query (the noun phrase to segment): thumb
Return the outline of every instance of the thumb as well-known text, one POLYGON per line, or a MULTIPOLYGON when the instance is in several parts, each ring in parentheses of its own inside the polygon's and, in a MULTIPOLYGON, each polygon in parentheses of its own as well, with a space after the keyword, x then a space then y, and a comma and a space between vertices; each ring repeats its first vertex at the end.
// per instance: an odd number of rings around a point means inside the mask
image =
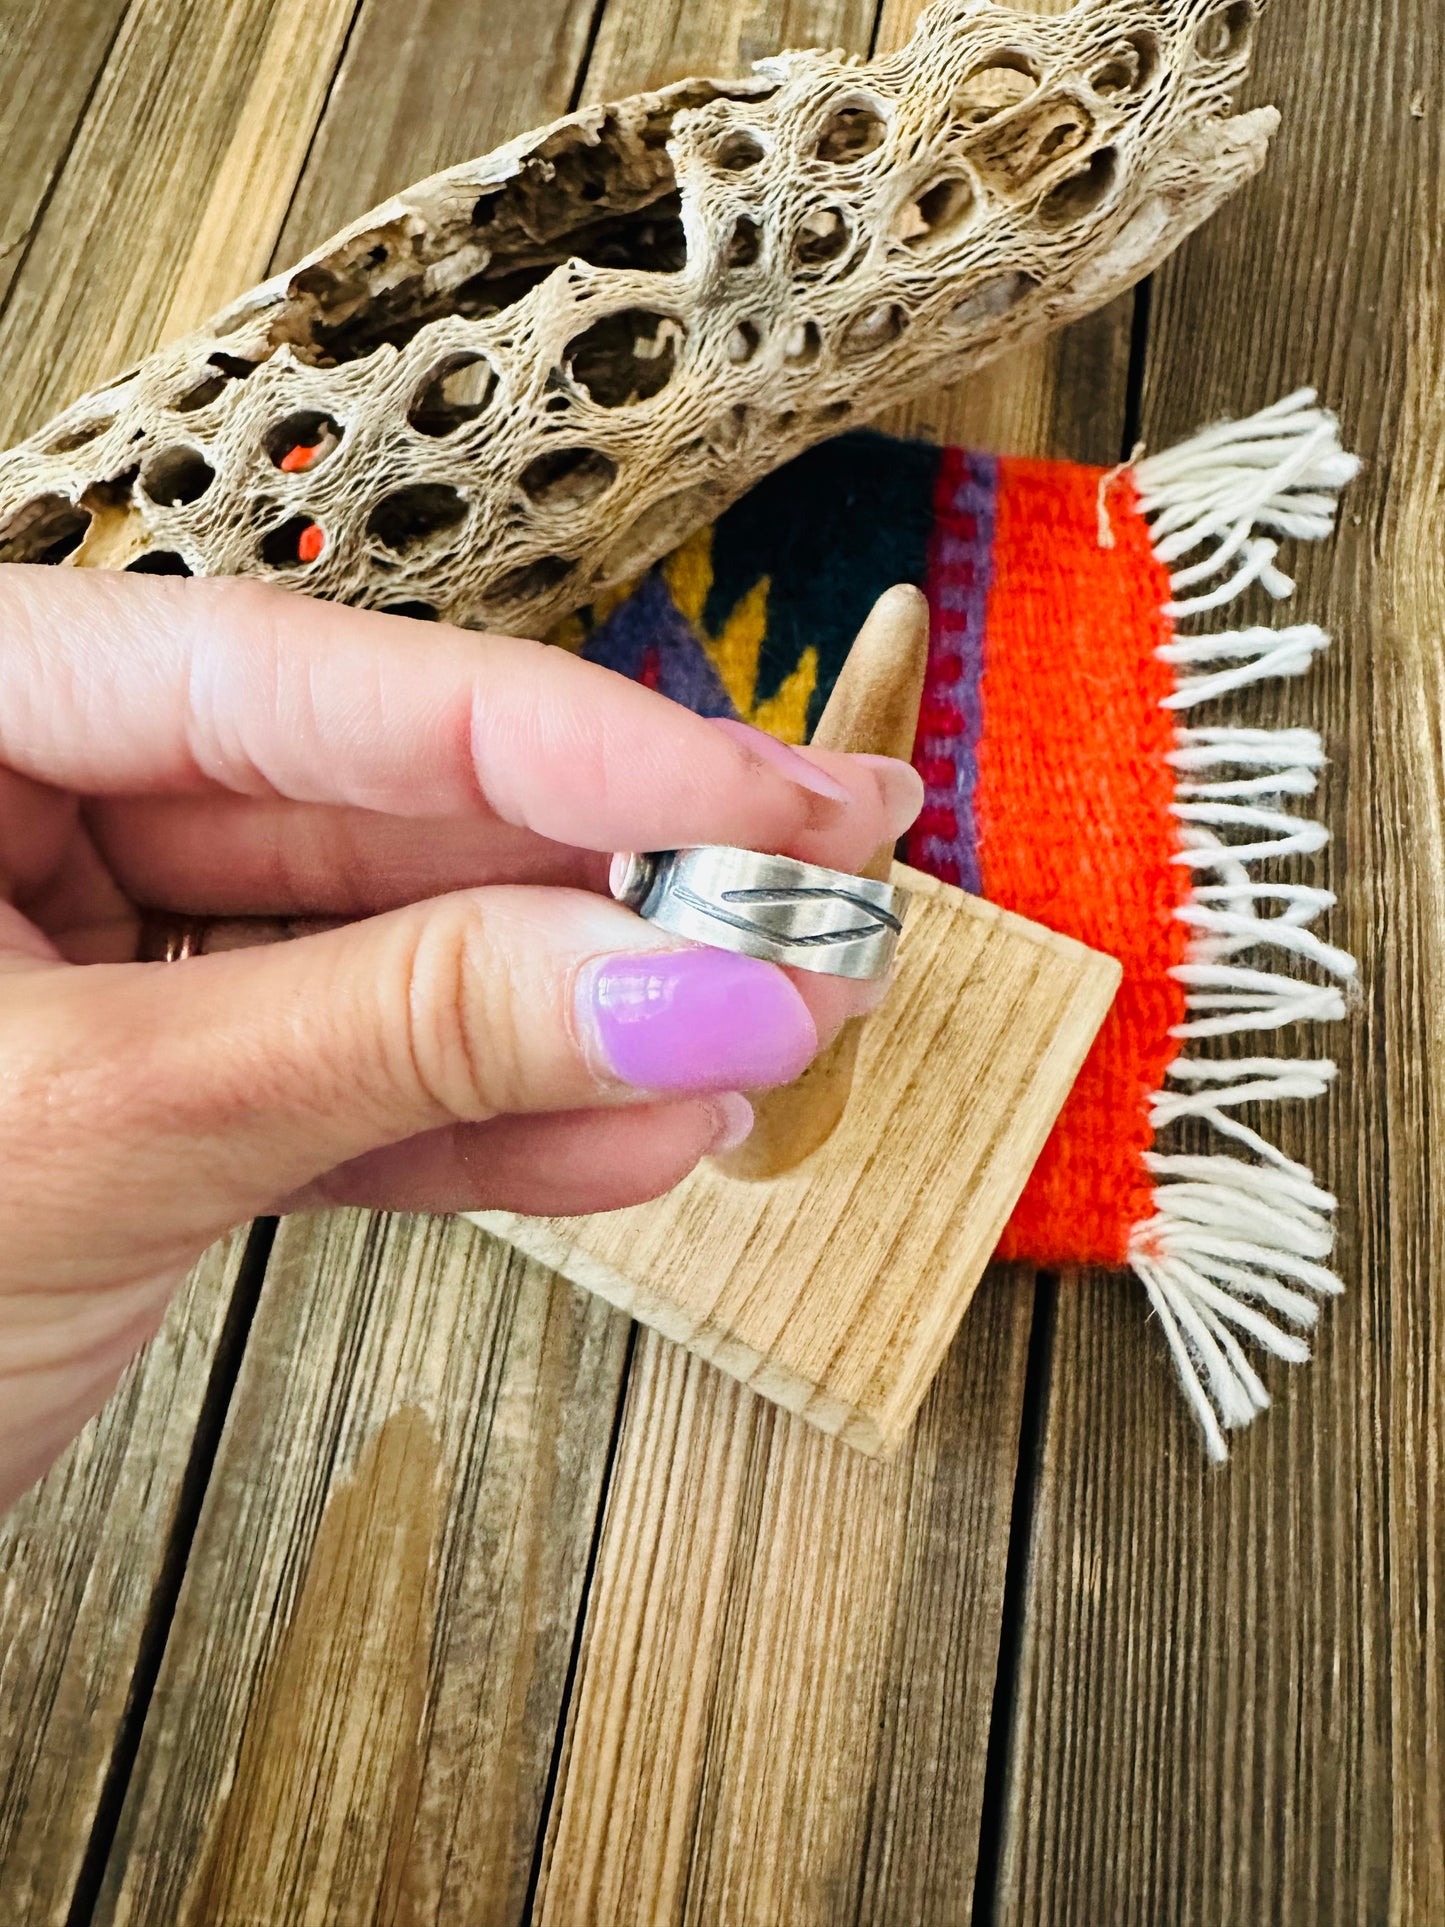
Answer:
POLYGON ((55 1283, 89 1280, 104 1247, 140 1266, 270 1205, 351 1158, 439 1127, 511 1113, 573 1111, 676 1093, 754 1089, 793 1080, 818 1048, 818 1029, 798 988, 775 966, 716 950, 681 947, 616 903, 586 892, 509 886, 461 893, 265 949, 227 952, 172 964, 45 968, 27 973, 24 992, 9 1002, 0 1046, 12 1092, 6 1114, 26 1121, 23 1142, 2 1146, 0 1212, 29 1228, 27 1261, 55 1283), (45 1214, 21 1211, 28 1185, 54 1200, 60 1173, 75 1173, 74 1193, 45 1214), (101 1234, 89 1241, 77 1233, 76 1210, 101 1234))

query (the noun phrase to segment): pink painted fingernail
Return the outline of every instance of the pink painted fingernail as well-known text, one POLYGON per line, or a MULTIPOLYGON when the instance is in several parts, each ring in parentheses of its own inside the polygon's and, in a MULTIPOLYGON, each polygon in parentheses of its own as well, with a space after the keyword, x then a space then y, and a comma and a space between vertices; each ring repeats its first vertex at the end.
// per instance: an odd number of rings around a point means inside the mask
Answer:
POLYGON ((755 1116, 753 1107, 746 1097, 737 1091, 719 1094, 714 1106, 718 1118, 717 1133, 710 1147, 710 1155, 722 1155, 739 1147, 748 1137, 754 1128, 755 1116))
POLYGON ((848 803, 854 800, 847 789, 792 747, 756 728, 731 718, 709 718, 714 726, 725 732, 750 753, 776 767, 792 781, 815 794, 835 802, 848 803))
POLYGON ((691 950, 599 959, 583 969, 578 981, 576 1009, 584 1048, 595 1070, 636 1088, 655 1091, 726 1092, 785 1084, 797 1078, 818 1050, 818 1034, 808 1007, 788 977, 773 965, 727 952, 699 947, 691 950))
POLYGON ((915 822, 923 806, 925 795, 922 779, 909 763, 896 758, 869 754, 859 754, 855 760, 873 771, 882 791, 884 807, 893 839, 901 837, 915 822))

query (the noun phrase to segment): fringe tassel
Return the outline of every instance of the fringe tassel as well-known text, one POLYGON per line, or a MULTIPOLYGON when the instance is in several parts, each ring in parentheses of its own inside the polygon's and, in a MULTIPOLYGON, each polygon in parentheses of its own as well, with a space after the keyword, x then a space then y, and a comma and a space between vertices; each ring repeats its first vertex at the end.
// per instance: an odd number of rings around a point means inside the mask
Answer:
MULTIPOLYGON (((1129 1259, 1148 1294, 1212 1459, 1226 1458, 1225 1430, 1249 1423, 1270 1401, 1241 1341, 1289 1362, 1304 1362, 1321 1300, 1344 1289, 1330 1268, 1335 1200, 1298 1164, 1236 1115, 1244 1106, 1323 1096, 1337 1071, 1329 1060, 1262 1057, 1227 1060, 1180 1055, 1150 1105, 1156 1133, 1183 1119, 1201 1119, 1234 1148, 1211 1155, 1149 1154, 1155 1213, 1132 1233, 1129 1259)), ((1355 960, 1319 936, 1313 926, 1336 901, 1330 891, 1259 875, 1280 858, 1317 853, 1330 841, 1324 826, 1294 814, 1286 801, 1314 794, 1325 756, 1315 731, 1180 724, 1174 754, 1180 863, 1192 873, 1193 889, 1178 914, 1191 933, 1185 962, 1174 973, 1186 988, 1187 1018, 1173 1034, 1191 1042, 1342 1018, 1355 960)), ((1303 389, 1249 419, 1210 428, 1175 450, 1139 461, 1133 471, 1157 556, 1170 571, 1172 598, 1164 610, 1175 621, 1223 608, 1254 583, 1281 600, 1295 585, 1277 566, 1278 538, 1318 540, 1332 532, 1338 494, 1359 466, 1341 447, 1337 420, 1303 389)), ((1175 637, 1160 653, 1181 675, 1165 705, 1182 716, 1260 680, 1304 674, 1329 640, 1314 624, 1175 637)))

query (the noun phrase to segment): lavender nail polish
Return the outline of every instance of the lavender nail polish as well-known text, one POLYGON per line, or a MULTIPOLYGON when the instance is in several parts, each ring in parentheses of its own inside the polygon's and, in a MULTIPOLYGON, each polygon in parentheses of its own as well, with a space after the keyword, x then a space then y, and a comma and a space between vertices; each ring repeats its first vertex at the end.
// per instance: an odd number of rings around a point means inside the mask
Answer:
POLYGON ((605 957, 584 968, 578 981, 577 1013, 584 1046, 596 1069, 636 1088, 659 1091, 713 1092, 768 1087, 794 1081, 818 1050, 818 1034, 806 1004, 787 976, 773 965, 723 951, 701 948, 628 957, 605 957))

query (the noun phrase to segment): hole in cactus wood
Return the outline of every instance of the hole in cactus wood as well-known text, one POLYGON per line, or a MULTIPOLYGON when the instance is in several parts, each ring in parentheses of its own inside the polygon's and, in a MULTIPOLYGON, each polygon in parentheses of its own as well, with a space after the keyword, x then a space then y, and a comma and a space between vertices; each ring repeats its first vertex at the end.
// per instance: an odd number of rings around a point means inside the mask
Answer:
POLYGON ((1039 165, 1046 165, 1077 146, 1088 130, 1082 121, 1075 119, 1060 119, 1044 131, 1038 143, 1037 152, 1039 165))
POLYGON ((172 403, 173 410, 183 413, 194 412, 208 406, 219 397, 227 385, 227 378, 217 373, 205 377, 172 403))
POLYGON ((1130 36, 1091 76, 1091 87, 1102 98, 1118 98, 1137 93, 1152 80, 1157 70, 1159 57, 1158 44, 1153 35, 1146 32, 1140 32, 1130 36))
POLYGON ((743 172, 753 167, 764 159, 765 149, 759 137, 750 130, 739 127, 731 130, 723 136, 715 151, 715 162, 720 169, 730 172, 743 172))
POLYGON ((325 546, 324 532, 308 515, 296 515, 262 537, 260 552, 262 561, 272 568, 287 569, 304 566, 318 559, 325 546))
POLYGON ((894 302, 878 305, 858 315, 848 324, 839 341, 839 350, 842 355, 856 356, 874 353, 898 339, 907 325, 908 317, 903 308, 894 302))
POLYGON ((758 223, 752 216, 742 215, 737 219, 731 232, 726 253, 726 265, 731 270, 753 265, 758 258, 761 248, 761 231, 758 223))
POLYGON ((1010 271, 990 278, 965 295, 950 312, 946 324, 955 329, 971 328, 1005 316, 1028 294, 1040 286, 1036 278, 1020 272, 1010 271))
POLYGON ((1040 221, 1049 229, 1059 229, 1094 212, 1104 201, 1113 188, 1117 172, 1117 154, 1113 148, 1102 148, 1094 154, 1085 168, 1062 181, 1046 195, 1039 209, 1040 221))
POLYGON ((57 431, 45 444, 45 452, 54 455, 70 453, 90 443, 102 435, 114 425, 114 416, 104 416, 68 426, 57 431))
POLYGON ((207 358, 204 372, 198 381, 171 404, 174 411, 184 413, 194 412, 207 406, 218 398, 232 381, 248 379, 258 363, 217 351, 207 358))
POLYGON ((969 74, 955 99, 955 115, 966 126, 978 126, 1028 99, 1038 85, 1039 70, 1031 57, 1017 50, 1005 49, 969 74))
POLYGON ((89 511, 59 495, 52 494, 35 498, 18 509, 0 531, 0 563, 17 562, 47 564, 58 563, 75 550, 83 539, 92 519, 89 511))
POLYGON ((673 192, 663 197, 643 214, 624 221, 604 220, 591 230, 584 230, 573 237, 569 257, 601 268, 659 273, 677 273, 687 265, 686 237, 681 218, 681 196, 673 192))
POLYGON ((339 446, 342 431, 336 421, 327 414, 316 411, 300 411, 287 417, 268 431, 264 443, 268 457, 277 468, 287 473, 312 472, 339 446))
POLYGON ((408 420, 417 431, 432 437, 448 435, 480 416, 491 402, 497 386, 496 370, 484 356, 457 352, 434 366, 418 389, 408 409, 408 420))
POLYGON ((439 613, 434 605, 418 599, 410 599, 383 605, 378 612, 385 614, 407 618, 418 621, 433 622, 440 620, 439 613))
POLYGON ((173 551, 151 551, 138 556, 126 566, 126 572, 168 576, 189 577, 194 573, 180 554, 173 551))
POLYGON ((784 350, 784 359, 787 365, 794 368, 810 366, 819 359, 822 348, 822 336, 818 323, 809 320, 794 324, 789 333, 784 350))
POLYGON ((794 259, 801 269, 816 269, 835 261, 843 254, 849 244, 850 232, 847 216, 840 207, 831 206, 815 210, 806 215, 800 224, 794 240, 794 259))
MULTIPOLYGON (((534 288, 546 281, 554 270, 556 263, 536 263, 503 273, 487 269, 465 280, 456 288, 452 301, 453 311, 470 319, 485 319, 499 314, 518 303, 534 288)), ((403 346, 405 337, 400 327, 393 330, 389 338, 403 346)))
POLYGON ((600 407, 613 408, 653 399, 669 384, 676 365, 678 343, 686 336, 682 324, 673 317, 633 308, 599 320, 570 343, 564 356, 569 377, 600 407))
POLYGON ((579 507, 598 498, 612 485, 618 473, 616 463, 601 452, 587 447, 573 447, 550 451, 538 456, 525 467, 520 478, 521 487, 530 500, 541 506, 579 507))
POLYGON ((997 193, 1006 196, 1026 192, 1039 174, 1085 145, 1093 132, 1093 119, 1079 103, 1071 98, 1039 101, 975 137, 969 152, 970 164, 997 193))
POLYGON ((751 320, 744 320, 733 329, 727 344, 727 354, 729 361, 736 365, 745 364, 753 358, 761 342, 762 334, 759 325, 751 320))
POLYGON ((400 489, 383 498, 373 508, 367 522, 367 533, 395 553, 404 554, 415 550, 460 526, 468 514, 468 501, 455 489, 445 484, 423 483, 400 489))
POLYGON ((488 603, 501 604, 527 600, 548 594, 561 585, 577 566, 574 560, 553 555, 542 557, 509 571, 492 583, 487 592, 488 603))
POLYGON ((150 500, 162 507, 181 506, 198 500, 209 488, 214 478, 214 470, 199 450, 182 444, 161 450, 146 466, 141 478, 141 487, 150 500))
MULTIPOLYGON (((427 324, 449 314, 482 320, 505 312, 568 263, 670 275, 687 265, 677 179, 666 146, 680 101, 657 108, 641 127, 621 125, 605 114, 601 129, 569 126, 544 133, 507 182, 481 188, 472 203, 423 223, 405 213, 351 239, 292 278, 290 308, 277 327, 277 345, 288 340, 303 360, 325 365, 359 359, 385 344, 404 346, 427 324), (447 268, 463 251, 479 264, 462 277, 447 268)), ((717 97, 720 90, 700 82, 695 106, 717 97)))
POLYGON ((846 164, 876 151, 883 143, 888 127, 882 110, 874 103, 854 100, 839 106, 830 116, 820 133, 815 150, 817 159, 825 163, 846 164))
POLYGON ((1257 10, 1252 0, 1232 0, 1232 4, 1221 7, 1206 17, 1197 30, 1195 38, 1196 51, 1205 61, 1220 62, 1240 58, 1248 52, 1252 42, 1257 15, 1257 10))
POLYGON ((923 250, 956 230, 974 210, 976 199, 972 182, 964 176, 949 176, 934 182, 902 210, 895 226, 895 233, 910 249, 923 250))

